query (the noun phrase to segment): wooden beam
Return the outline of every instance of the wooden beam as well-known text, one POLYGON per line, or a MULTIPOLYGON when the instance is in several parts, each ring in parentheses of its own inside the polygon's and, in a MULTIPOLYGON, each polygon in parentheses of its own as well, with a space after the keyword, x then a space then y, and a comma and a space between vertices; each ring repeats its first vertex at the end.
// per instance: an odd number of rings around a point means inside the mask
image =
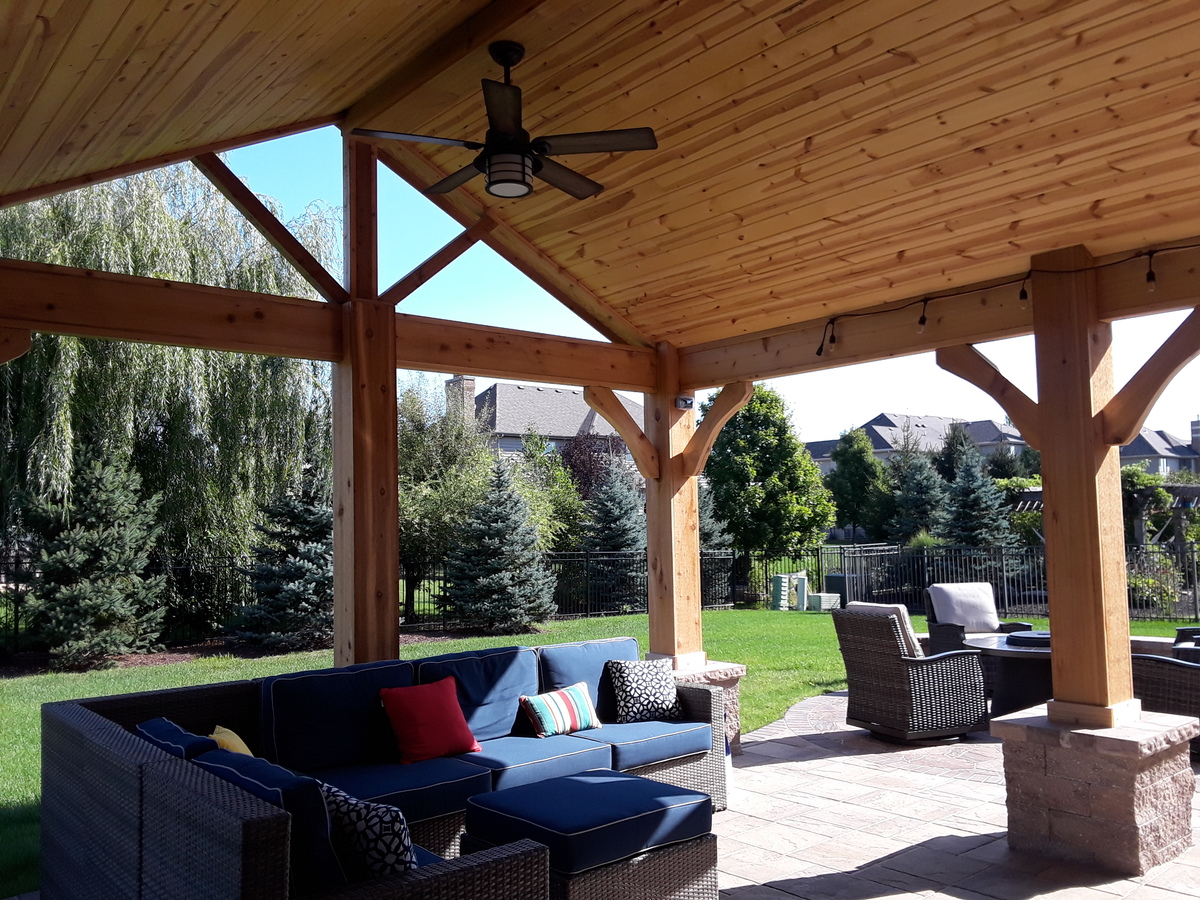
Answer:
POLYGON ((192 162, 230 202, 297 271, 328 301, 339 303, 347 302, 348 296, 346 290, 235 173, 231 171, 215 153, 203 153, 193 158, 192 162))
POLYGON ((1035 449, 1040 446, 1038 409, 1036 403, 997 370, 992 362, 970 344, 939 348, 936 353, 936 361, 941 368, 973 384, 991 397, 1004 409, 1026 442, 1035 449))
POLYGON ((27 329, 0 328, 0 364, 6 363, 25 354, 31 348, 31 332, 27 329))
MULTIPOLYGON (((837 350, 814 356, 829 318, 821 317, 789 327, 680 349, 681 388, 695 391, 738 380, 757 380, 826 369, 1033 333, 1033 307, 1038 301, 1034 290, 1030 304, 1018 301, 1019 285, 1026 273, 1022 270, 996 282, 964 287, 952 296, 931 298, 928 308, 926 329, 919 334, 915 327, 916 310, 924 295, 885 304, 837 320, 837 350)), ((1157 276, 1156 291, 1146 290, 1146 258, 1124 253, 1094 258, 1097 318, 1104 322, 1200 306, 1200 246, 1180 249, 1161 248, 1153 260, 1157 276)), ((1186 242, 1200 244, 1200 237, 1186 242)))
POLYGON ((1133 713, 1121 498, 1118 450, 1103 440, 1094 416, 1112 397, 1111 325, 1099 319, 1092 257, 1080 246, 1034 257, 1033 287, 1045 528, 1047 583, 1052 621, 1052 657, 1054 699, 1049 706, 1051 720, 1086 727, 1110 727, 1133 713))
MULTIPOLYGON (((551 259, 547 257, 511 226, 500 224, 483 237, 482 241, 540 287, 606 337, 614 341, 641 347, 650 347, 653 342, 621 314, 606 303, 592 290, 551 259)), ((378 150, 381 162, 416 189, 423 190, 445 175, 413 151, 403 147, 378 150)), ((457 190, 447 194, 428 196, 431 201, 466 227, 487 213, 487 209, 466 190, 457 190)))
POLYGON ((655 381, 655 353, 650 349, 468 324, 396 313, 397 367, 424 371, 467 372, 476 375, 576 385, 597 385, 620 390, 652 392, 655 381))
POLYGON ((21 261, 0 259, 0 321, 4 326, 42 332, 331 361, 342 358, 342 323, 340 313, 327 303, 21 261))
POLYGON ((344 305, 345 356, 333 371, 334 419, 334 523, 335 661, 338 665, 394 658, 398 651, 399 580, 396 416, 397 412, 394 308, 377 299, 377 213, 376 156, 371 145, 348 140, 345 147, 346 249, 345 254, 350 302, 344 305))
POLYGON ((199 146, 193 146, 95 172, 0 195, 0 208, 28 202, 72 190, 157 168, 191 160, 202 153, 218 153, 278 138, 311 130, 338 122, 342 118, 338 115, 327 115, 266 129, 224 140, 212 142, 199 146))
POLYGON ((640 473, 648 481, 660 478, 660 460, 658 452, 612 390, 601 386, 589 385, 584 388, 584 399, 588 406, 602 416, 617 432, 627 445, 640 473))
POLYGON ((493 0, 459 26, 424 48, 420 54, 401 65, 354 103, 345 113, 343 127, 347 130, 364 126, 393 108, 433 78, 498 37, 500 33, 540 6, 545 0, 493 0))
POLYGON ((381 294, 380 299, 393 305, 398 304, 435 276, 473 246, 498 224, 489 216, 485 215, 462 233, 381 294))
POLYGON ((723 427, 752 397, 754 390, 753 382, 735 382, 724 386, 713 402, 687 446, 682 455, 682 474, 686 477, 695 477, 701 474, 705 466, 713 445, 723 427))
POLYGON ((695 433, 695 410, 678 408, 675 401, 680 395, 677 349, 665 343, 658 345, 658 382, 645 407, 645 431, 657 451, 660 463, 659 478, 646 481, 647 548, 649 573, 648 600, 650 638, 649 655, 671 658, 677 669, 703 665, 707 659, 702 647, 697 478, 683 475, 682 456, 695 433))
POLYGON ((1170 381, 1190 362, 1200 354, 1200 307, 1197 307, 1175 330, 1151 357, 1099 413, 1101 434, 1106 442, 1118 446, 1128 444, 1137 437, 1151 409, 1170 381))

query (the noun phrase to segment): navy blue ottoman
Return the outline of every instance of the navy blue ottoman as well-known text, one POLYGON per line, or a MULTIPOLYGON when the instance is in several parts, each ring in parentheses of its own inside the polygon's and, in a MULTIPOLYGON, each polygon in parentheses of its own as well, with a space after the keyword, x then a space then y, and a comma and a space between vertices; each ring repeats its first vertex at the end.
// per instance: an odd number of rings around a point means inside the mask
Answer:
POLYGON ((626 900, 716 900, 716 837, 711 834, 712 804, 707 794, 612 770, 594 770, 471 797, 468 801, 462 851, 466 853, 528 837, 550 848, 551 896, 557 900, 592 900, 599 897, 626 900))

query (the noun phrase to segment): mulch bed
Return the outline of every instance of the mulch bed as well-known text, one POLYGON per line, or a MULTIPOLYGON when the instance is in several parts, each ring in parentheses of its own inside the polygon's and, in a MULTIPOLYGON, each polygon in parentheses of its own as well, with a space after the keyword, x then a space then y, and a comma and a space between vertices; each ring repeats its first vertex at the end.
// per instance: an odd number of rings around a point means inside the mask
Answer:
MULTIPOLYGON (((235 651, 218 640, 193 645, 173 647, 161 652, 142 654, 131 654, 112 657, 117 667, 154 666, 193 661, 197 658, 220 655, 233 655, 245 658, 261 657, 266 654, 235 651)), ((0 679, 20 677, 51 672, 51 656, 47 653, 22 652, 0 659, 0 679)), ((399 642, 400 646, 439 642, 477 635, 465 632, 435 631, 413 631, 400 633, 399 642)))

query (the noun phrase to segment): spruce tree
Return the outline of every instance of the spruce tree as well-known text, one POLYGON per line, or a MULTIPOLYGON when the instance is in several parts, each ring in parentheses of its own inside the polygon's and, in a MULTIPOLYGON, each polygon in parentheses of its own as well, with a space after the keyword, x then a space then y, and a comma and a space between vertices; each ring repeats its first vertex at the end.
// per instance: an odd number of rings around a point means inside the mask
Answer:
POLYGON ((315 496, 311 486, 300 494, 287 493, 262 509, 268 524, 258 526, 259 533, 267 540, 254 548, 255 565, 245 572, 250 578, 258 601, 246 609, 228 629, 227 641, 234 646, 272 652, 285 652, 326 648, 332 645, 333 625, 332 511, 328 498, 315 496))
POLYGON ((997 547, 1012 546, 1014 539, 1008 519, 1004 495, 984 470, 984 462, 978 452, 972 449, 963 456, 955 479, 948 489, 948 517, 941 534, 955 545, 975 547, 997 547))
POLYGON ((447 557, 445 589, 440 602, 449 614, 466 625, 496 634, 514 634, 533 631, 535 623, 546 620, 556 612, 554 598, 555 579, 537 548, 538 536, 528 517, 527 504, 515 489, 507 468, 497 460, 484 498, 461 526, 447 557))
POLYGON ((934 456, 932 461, 937 472, 948 485, 954 481, 961 466, 963 459, 971 455, 972 451, 977 455, 979 450, 963 422, 953 422, 946 431, 942 447, 934 456))
POLYGON ((33 498, 24 512, 26 522, 41 545, 41 560, 30 597, 34 631, 56 657, 55 666, 71 670, 112 666, 111 656, 156 650, 164 613, 160 601, 164 580, 162 576, 147 576, 145 571, 158 530, 154 523, 160 498, 139 498, 140 480, 136 474, 89 452, 75 470, 71 491, 33 498))
POLYGON ((596 608, 614 611, 627 611, 644 608, 646 603, 645 572, 645 558, 638 552, 645 548, 645 524, 642 501, 625 466, 613 458, 601 473, 596 485, 594 498, 587 503, 589 519, 584 533, 583 548, 591 554, 588 583, 590 601, 596 608))
POLYGON ((728 549, 731 545, 732 540, 726 529, 726 523, 716 517, 712 489, 705 480, 701 479, 698 485, 698 517, 699 541, 702 549, 728 549))
POLYGON ((887 535, 892 540, 906 544, 922 531, 938 535, 946 519, 946 485, 934 469, 927 454, 915 452, 897 457, 891 464, 892 479, 895 486, 892 498, 893 511, 887 523, 887 535))
POLYGON ((873 538, 883 530, 879 514, 886 489, 886 481, 883 466, 875 456, 870 439, 863 429, 854 429, 843 434, 830 455, 835 467, 824 479, 836 505, 836 521, 839 526, 850 527, 852 535, 856 527, 863 526, 873 538))

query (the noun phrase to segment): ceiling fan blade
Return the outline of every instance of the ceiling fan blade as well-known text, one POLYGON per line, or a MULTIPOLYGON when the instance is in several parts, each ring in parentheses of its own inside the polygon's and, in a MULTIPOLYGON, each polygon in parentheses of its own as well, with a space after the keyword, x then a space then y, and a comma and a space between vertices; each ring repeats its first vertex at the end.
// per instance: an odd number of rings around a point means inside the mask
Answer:
POLYGON ((472 163, 425 189, 424 194, 438 194, 447 193, 464 184, 475 176, 482 174, 480 170, 472 163))
POLYGON ((377 130, 359 129, 353 129, 350 133, 354 136, 437 144, 449 146, 459 146, 474 150, 482 149, 483 144, 477 142, 431 136, 377 130))
POLYGON ((517 86, 483 78, 482 83, 485 103, 490 129, 505 134, 515 136, 521 133, 522 110, 521 91, 517 86))
POLYGON ((645 127, 592 132, 541 136, 532 143, 537 152, 543 155, 558 155, 580 153, 594 153, 657 149, 658 144, 652 128, 645 127))
POLYGON ((602 185, 571 169, 547 158, 540 158, 543 167, 535 173, 536 177, 578 199, 585 199, 595 195, 604 189, 602 185))

